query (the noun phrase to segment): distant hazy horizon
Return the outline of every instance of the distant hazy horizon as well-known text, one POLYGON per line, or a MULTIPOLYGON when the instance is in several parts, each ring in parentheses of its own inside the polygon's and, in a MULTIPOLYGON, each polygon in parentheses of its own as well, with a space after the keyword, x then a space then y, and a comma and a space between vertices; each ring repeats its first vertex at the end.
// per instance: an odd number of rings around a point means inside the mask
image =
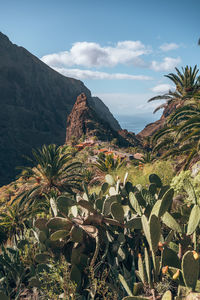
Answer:
POLYGON ((151 123, 156 121, 156 120, 160 119, 161 113, 156 113, 158 114, 144 114, 126 115, 116 115, 114 116, 118 121, 122 129, 127 129, 127 130, 135 133, 136 134, 138 133, 145 128, 145 126, 151 123))

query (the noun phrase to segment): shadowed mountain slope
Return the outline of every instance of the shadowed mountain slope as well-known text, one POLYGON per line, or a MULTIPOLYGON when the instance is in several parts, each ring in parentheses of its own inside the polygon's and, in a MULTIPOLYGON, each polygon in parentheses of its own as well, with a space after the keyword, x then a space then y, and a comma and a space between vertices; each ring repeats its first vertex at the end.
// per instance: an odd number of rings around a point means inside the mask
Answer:
POLYGON ((17 173, 15 169, 16 166, 24 165, 27 161, 21 156, 26 155, 31 155, 31 150, 44 144, 54 143, 59 145, 64 144, 66 136, 66 120, 72 109, 78 95, 84 92, 87 97, 90 104, 99 116, 99 118, 106 120, 114 130, 119 130, 120 126, 108 109, 100 99, 91 96, 91 92, 81 81, 66 77, 58 73, 49 67, 25 49, 9 42, 9 38, 0 32, 0 185, 5 184, 14 179, 17 173))

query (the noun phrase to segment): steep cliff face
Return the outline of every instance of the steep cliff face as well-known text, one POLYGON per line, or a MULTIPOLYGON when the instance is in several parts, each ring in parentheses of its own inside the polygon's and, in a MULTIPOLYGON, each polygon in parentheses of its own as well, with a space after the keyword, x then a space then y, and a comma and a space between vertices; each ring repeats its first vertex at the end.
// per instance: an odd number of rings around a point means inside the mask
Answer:
POLYGON ((92 137, 96 136, 99 140, 106 141, 110 141, 115 138, 118 140, 118 144, 122 146, 139 145, 139 140, 135 137, 134 133, 130 133, 125 130, 114 130, 107 121, 103 120, 96 113, 96 112, 89 102, 86 95, 83 93, 78 96, 73 108, 67 120, 66 143, 69 142, 72 137, 76 137, 78 139, 82 137, 83 135, 87 137, 92 137))
POLYGON ((109 110, 107 106, 105 106, 102 100, 97 97, 92 97, 91 100, 89 98, 89 103, 91 106, 102 120, 106 121, 111 127, 113 129, 116 131, 121 130, 121 127, 116 119, 114 118, 113 117, 109 110))
POLYGON ((101 140, 105 140, 109 141, 118 136, 117 132, 110 126, 108 122, 99 117, 94 109, 89 102, 85 93, 81 93, 78 97, 70 114, 68 117, 67 121, 66 140, 67 143, 73 136, 79 139, 84 135, 87 137, 97 136, 101 140))
POLYGON ((0 185, 5 184, 15 178, 16 172, 15 167, 26 163, 22 156, 31 154, 31 149, 46 144, 54 143, 59 144, 65 144, 66 124, 67 117, 71 111, 78 95, 83 92, 87 97, 97 114, 104 118, 104 115, 101 111, 107 110, 106 120, 109 121, 111 126, 116 126, 116 121, 105 105, 99 100, 91 97, 91 93, 81 81, 63 76, 50 68, 36 57, 22 47, 12 44, 4 34, 0 33, 0 185))

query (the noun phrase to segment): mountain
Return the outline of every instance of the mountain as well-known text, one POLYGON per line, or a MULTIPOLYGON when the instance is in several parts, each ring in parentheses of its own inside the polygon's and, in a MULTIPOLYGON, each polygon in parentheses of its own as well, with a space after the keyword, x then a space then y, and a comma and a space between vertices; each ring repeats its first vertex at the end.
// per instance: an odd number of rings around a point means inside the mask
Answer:
POLYGON ((171 113, 175 111, 176 107, 177 108, 179 107, 177 106, 181 104, 177 104, 172 102, 171 104, 167 105, 164 109, 160 119, 156 121, 145 126, 145 128, 135 136, 140 139, 141 139, 145 138, 149 136, 153 136, 156 132, 157 131, 163 128, 165 124, 167 118, 171 113))
POLYGON ((72 109, 78 95, 82 93, 86 95, 88 102, 99 118, 109 123, 110 127, 114 130, 121 130, 120 126, 103 102, 98 98, 91 96, 91 92, 81 81, 66 77, 53 70, 25 49, 14 44, 4 34, 0 32, 0 185, 6 184, 15 178, 17 172, 14 167, 24 165, 27 161, 21 156, 26 155, 30 156, 32 148, 40 147, 44 144, 54 143, 59 145, 64 144, 66 131, 66 120, 72 109))
MULTIPOLYGON (((119 130, 117 131, 111 127, 109 123, 106 118, 103 121, 101 116, 97 115, 96 111, 94 110, 94 106, 91 106, 91 102, 88 101, 87 96, 82 92, 78 97, 70 114, 67 120, 66 139, 66 143, 68 143, 72 137, 79 139, 84 135, 87 138, 96 136, 99 140, 104 141, 110 141, 116 138, 118 143, 121 146, 131 146, 138 145, 139 141, 136 138, 134 133, 130 133, 125 130, 119 130)), ((101 102, 98 103, 101 104, 101 102)))

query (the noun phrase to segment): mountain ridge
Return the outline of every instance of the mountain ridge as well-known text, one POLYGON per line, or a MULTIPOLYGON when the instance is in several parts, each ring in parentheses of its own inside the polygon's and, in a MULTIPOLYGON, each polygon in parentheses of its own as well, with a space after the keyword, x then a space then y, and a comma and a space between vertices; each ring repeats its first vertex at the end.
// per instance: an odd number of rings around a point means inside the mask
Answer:
POLYGON ((86 87, 82 81, 64 76, 52 69, 24 48, 16 45, 11 42, 7 36, 0 32, 0 185, 5 184, 14 179, 16 174, 15 167, 26 164, 26 160, 21 155, 31 155, 31 149, 41 147, 41 145, 54 143, 59 145, 64 144, 65 140, 67 115, 68 117, 78 96, 84 91, 89 101, 98 114, 98 108, 100 105, 101 109, 99 113, 99 117, 106 118, 115 129, 121 129, 120 125, 115 119, 103 102, 92 97, 90 90, 86 87))

